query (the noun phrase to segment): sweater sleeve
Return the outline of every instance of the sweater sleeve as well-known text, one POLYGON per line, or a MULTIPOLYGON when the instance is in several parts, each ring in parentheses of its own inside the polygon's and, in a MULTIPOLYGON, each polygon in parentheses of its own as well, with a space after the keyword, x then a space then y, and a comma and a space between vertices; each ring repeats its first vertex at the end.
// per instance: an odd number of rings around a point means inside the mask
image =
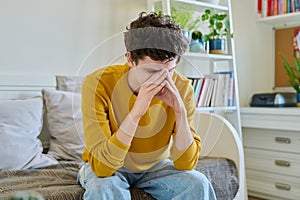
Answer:
POLYGON ((101 81, 96 77, 89 75, 85 80, 82 87, 82 112, 84 133, 85 145, 85 149, 82 156, 83 161, 88 162, 90 165, 93 171, 97 176, 102 177, 110 176, 119 168, 123 166, 125 157, 128 151, 129 147, 120 142, 112 131, 117 129, 110 126, 114 123, 110 119, 108 108, 110 102, 106 99, 108 99, 107 89, 105 85, 101 85, 101 81))
MULTIPOLYGON (((193 136, 194 140, 190 146, 186 150, 182 151, 178 150, 173 144, 172 151, 172 156, 174 161, 174 165, 176 169, 183 170, 191 170, 197 165, 201 148, 201 140, 199 135, 197 135, 194 126, 194 117, 196 109, 194 99, 194 94, 192 86, 189 83, 184 86, 178 87, 179 91, 180 92, 186 108, 187 114, 187 118, 192 136, 193 136)), ((175 136, 176 134, 176 128, 175 130, 175 136)))

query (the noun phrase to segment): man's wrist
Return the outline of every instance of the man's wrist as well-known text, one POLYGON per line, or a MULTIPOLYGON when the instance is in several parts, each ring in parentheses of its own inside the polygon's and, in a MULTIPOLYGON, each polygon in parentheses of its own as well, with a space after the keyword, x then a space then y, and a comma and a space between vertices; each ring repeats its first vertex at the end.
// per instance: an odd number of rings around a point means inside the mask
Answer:
POLYGON ((175 113, 176 116, 186 116, 187 111, 186 110, 184 106, 181 106, 180 109, 176 110, 175 113))
POLYGON ((129 113, 123 121, 119 128, 119 129, 127 135, 133 137, 135 134, 138 124, 138 122, 134 119, 132 117, 130 113, 129 113))

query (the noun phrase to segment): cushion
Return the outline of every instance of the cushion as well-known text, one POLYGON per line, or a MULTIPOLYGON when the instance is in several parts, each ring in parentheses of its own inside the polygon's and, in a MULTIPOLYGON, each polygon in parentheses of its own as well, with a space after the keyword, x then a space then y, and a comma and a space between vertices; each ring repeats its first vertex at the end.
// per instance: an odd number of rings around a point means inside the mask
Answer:
POLYGON ((81 93, 82 86, 83 80, 84 82, 84 77, 74 76, 70 76, 56 75, 56 89, 62 91, 66 91, 78 93, 81 93))
POLYGON ((60 91, 56 90, 44 89, 42 91, 47 111, 47 123, 50 136, 50 145, 49 149, 48 154, 59 160, 81 161, 81 155, 83 151, 84 146, 83 135, 82 118, 81 111, 81 94, 70 92, 60 91))
POLYGON ((41 142, 38 137, 42 128, 43 120, 43 101, 41 97, 34 98, 19 100, 4 100, 0 101, 0 161, 0 170, 7 170, 12 169, 16 170, 23 169, 36 168, 50 165, 57 164, 56 160, 42 153, 43 148, 41 142))

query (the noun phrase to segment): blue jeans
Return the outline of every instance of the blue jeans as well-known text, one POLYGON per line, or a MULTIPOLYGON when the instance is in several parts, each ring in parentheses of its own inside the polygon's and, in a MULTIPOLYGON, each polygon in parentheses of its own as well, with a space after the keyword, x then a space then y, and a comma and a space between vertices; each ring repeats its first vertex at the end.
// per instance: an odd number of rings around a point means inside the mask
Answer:
POLYGON ((165 159, 160 162, 150 169, 141 173, 133 173, 123 168, 116 171, 113 176, 101 178, 96 176, 91 169, 90 165, 87 163, 83 163, 78 174, 78 182, 85 188, 84 199, 87 200, 104 200, 108 199, 127 200, 131 200, 129 188, 134 187, 139 188, 150 194, 155 198, 159 200, 169 200, 173 199, 180 200, 215 200, 216 198, 214 191, 211 184, 205 175, 195 170, 176 170, 173 165, 172 161, 168 159, 165 159))

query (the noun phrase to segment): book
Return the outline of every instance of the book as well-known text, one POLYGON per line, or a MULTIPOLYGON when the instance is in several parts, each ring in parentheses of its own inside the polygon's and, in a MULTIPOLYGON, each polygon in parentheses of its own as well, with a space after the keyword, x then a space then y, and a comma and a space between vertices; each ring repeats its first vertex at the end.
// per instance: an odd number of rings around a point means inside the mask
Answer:
POLYGON ((286 0, 278 0, 278 15, 286 13, 285 12, 285 4, 286 0))
POLYGON ((205 101, 204 106, 209 107, 211 104, 212 95, 214 88, 215 78, 210 78, 209 85, 208 84, 208 89, 205 101))
POLYGON ((300 11, 300 0, 295 0, 295 12, 300 11))
POLYGON ((197 107, 205 107, 210 105, 211 98, 213 91, 214 80, 217 78, 216 75, 212 74, 207 74, 209 75, 204 75, 204 78, 202 80, 202 86, 200 92, 200 94, 197 101, 197 107))
POLYGON ((262 17, 267 17, 268 10, 267 12, 268 9, 268 5, 267 7, 268 3, 267 5, 268 0, 262 0, 262 17))
POLYGON ((198 78, 196 82, 197 82, 195 86, 195 98, 194 101, 195 99, 195 104, 197 104, 202 88, 203 84, 203 78, 198 78))
POLYGON ((216 106, 233 106, 234 96, 234 78, 232 70, 227 72, 217 72, 218 75, 219 73, 217 88, 217 93, 215 102, 216 106))
POLYGON ((194 98, 195 104, 197 104, 201 90, 202 86, 203 78, 200 78, 188 77, 189 81, 190 80, 194 90, 194 98))
POLYGON ((219 81, 217 76, 216 74, 216 76, 217 78, 215 79, 213 89, 211 100, 210 106, 213 107, 215 106, 216 100, 217 89, 218 81, 219 81))
POLYGON ((203 84, 199 97, 197 104, 197 107, 203 107, 205 102, 205 100, 207 93, 208 88, 210 79, 206 77, 204 77, 203 80, 203 84))
POLYGON ((233 89, 234 85, 234 79, 233 72, 229 72, 227 77, 226 88, 227 92, 226 90, 227 96, 227 106, 233 106, 233 102, 234 98, 233 94, 234 88, 233 89))
POLYGON ((262 17, 262 0, 257 0, 257 15, 258 17, 262 17))
POLYGON ((287 0, 287 13, 291 13, 292 10, 291 5, 291 0, 287 0))
POLYGON ((215 97, 214 104, 214 106, 224 106, 224 99, 225 87, 225 83, 224 76, 220 74, 217 74, 218 78, 215 97))

